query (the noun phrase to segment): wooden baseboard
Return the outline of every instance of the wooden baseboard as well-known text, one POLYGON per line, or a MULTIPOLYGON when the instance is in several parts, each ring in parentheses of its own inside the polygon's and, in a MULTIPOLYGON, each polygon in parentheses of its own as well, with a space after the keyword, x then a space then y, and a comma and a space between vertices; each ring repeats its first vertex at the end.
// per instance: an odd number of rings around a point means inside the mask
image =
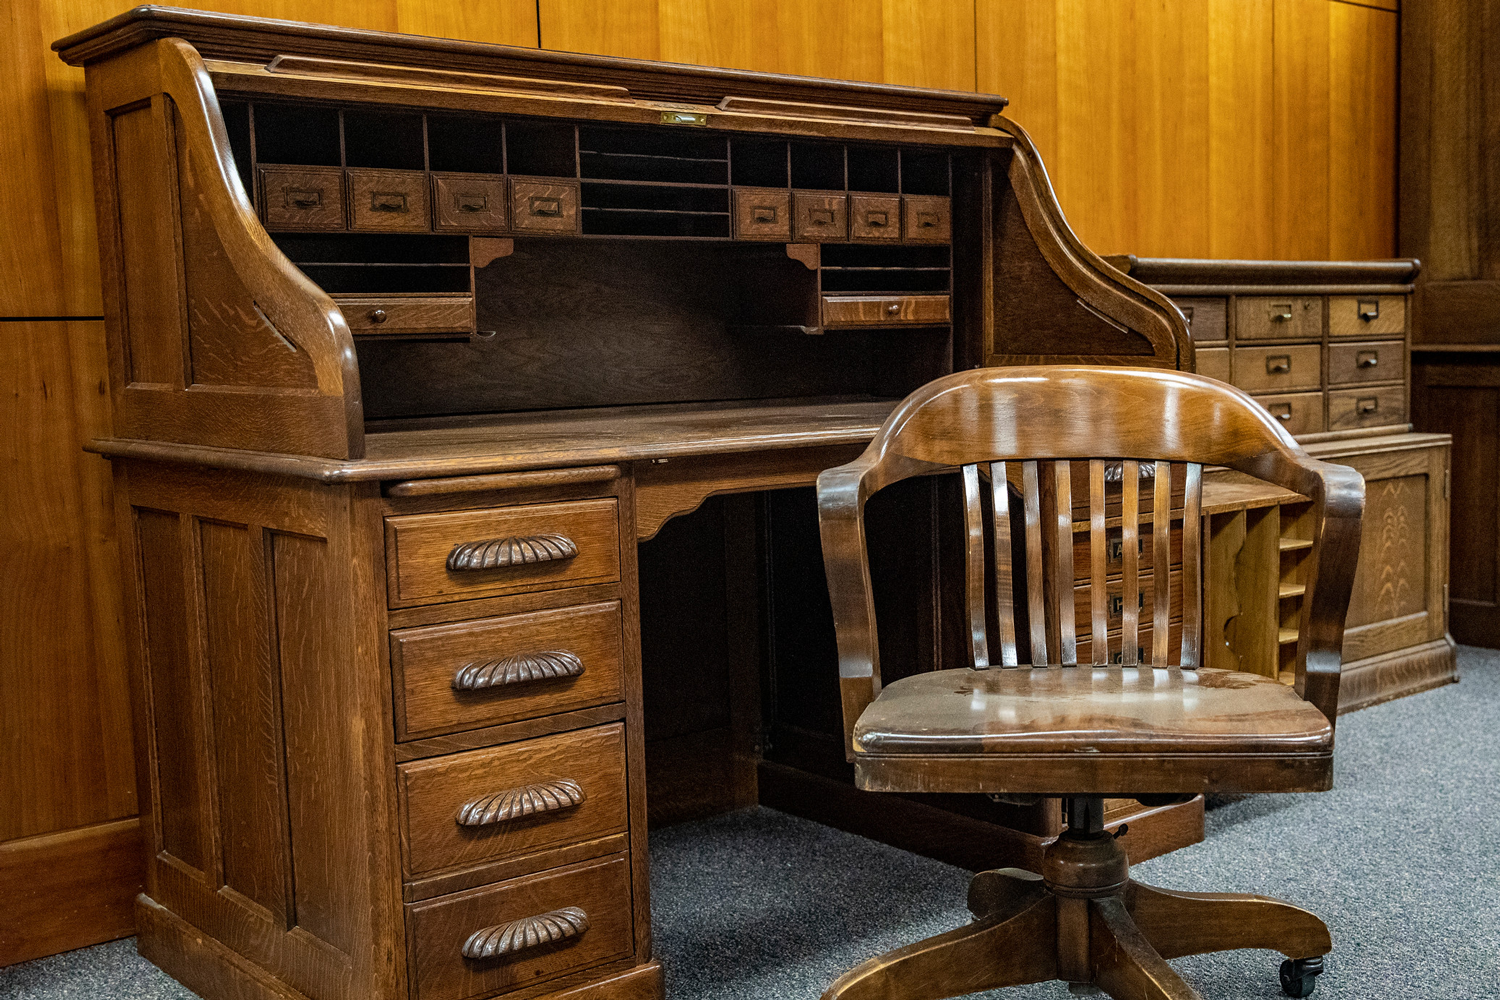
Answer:
POLYGON ((1456 648, 1452 637, 1446 635, 1438 640, 1345 664, 1340 679, 1339 713, 1343 714, 1408 695, 1456 682, 1456 648))
MULTIPOLYGON (((863 792, 846 783, 777 763, 761 762, 759 780, 761 804, 973 871, 1010 866, 1039 872, 1043 850, 1053 837, 1008 827, 893 794, 863 792)), ((1203 840, 1203 799, 1197 797, 1180 805, 1141 809, 1111 817, 1110 830, 1125 822, 1131 828, 1122 842, 1132 865, 1203 840)))
POLYGON ((0 967, 124 937, 134 933, 133 899, 143 888, 145 859, 138 817, 124 819, 0 843, 0 956, 0 967))

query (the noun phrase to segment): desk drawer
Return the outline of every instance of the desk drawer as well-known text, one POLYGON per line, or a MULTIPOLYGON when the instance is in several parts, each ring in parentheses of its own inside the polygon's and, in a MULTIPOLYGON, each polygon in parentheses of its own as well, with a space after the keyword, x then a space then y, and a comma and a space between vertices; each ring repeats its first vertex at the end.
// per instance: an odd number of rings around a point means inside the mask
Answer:
POLYGON ((433 173, 432 177, 435 212, 435 229, 444 232, 462 232, 487 233, 507 231, 507 200, 504 178, 496 175, 455 173, 433 173))
POLYGON ((388 517, 386 521, 387 559, 391 605, 396 607, 615 581, 620 577, 617 503, 614 498, 461 512, 388 517))
POLYGON ((1329 346, 1329 384, 1333 385, 1372 382, 1388 382, 1404 378, 1405 342, 1390 341, 1334 343, 1329 346))
POLYGON ((627 831, 624 728, 615 724, 400 765, 398 769, 402 805, 404 855, 408 876, 418 877, 443 870, 516 857, 627 831))
POLYGON ((1322 298, 1315 296, 1246 296, 1235 299, 1236 340, 1283 339, 1321 339, 1323 329, 1322 298))
POLYGON ((422 335, 427 334, 471 334, 474 330, 473 297, 466 293, 445 294, 337 295, 333 296, 353 335, 361 337, 422 335))
POLYGON ((901 198, 896 195, 852 194, 850 198, 850 237, 854 240, 876 242, 901 240, 901 198))
POLYGON ((431 230, 427 174, 418 171, 352 168, 347 171, 351 214, 351 229, 359 231, 384 232, 426 232, 431 230))
POLYGON ((1270 412, 1273 417, 1280 421, 1285 429, 1294 436, 1323 431, 1323 393, 1319 392, 1256 396, 1256 401, 1270 412))
POLYGON ((562 235, 576 234, 579 230, 580 185, 578 181, 558 178, 511 178, 511 226, 518 232, 527 232, 562 235))
POLYGON ((1287 392, 1318 389, 1321 384, 1321 344, 1279 347, 1236 347, 1234 353, 1233 383, 1248 392, 1255 393, 1272 392, 1287 392))
POLYGON ((793 223, 794 237, 797 242, 841 242, 846 240, 848 235, 847 216, 847 197, 843 192, 793 191, 793 223))
POLYGON ((1196 342, 1219 342, 1227 339, 1227 308, 1226 299, 1206 297, 1174 299, 1174 303, 1184 315, 1191 338, 1196 342))
POLYGON ((1405 423, 1407 419, 1404 386, 1392 386, 1337 390, 1329 392, 1329 430, 1343 430, 1405 423))
POLYGON ((791 240, 791 197, 788 189, 743 187, 734 187, 733 193, 734 227, 735 236, 740 239, 760 239, 786 241, 791 240))
POLYGON ((259 170, 261 210, 266 228, 272 231, 337 231, 345 229, 344 176, 339 167, 263 166, 259 170))
POLYGON ((904 237, 907 242, 947 243, 951 238, 951 200, 944 196, 903 195, 903 229, 904 237))
POLYGON ((390 636, 393 679, 397 695, 396 730, 399 741, 494 725, 622 700, 622 623, 619 603, 614 601, 457 623, 396 630, 390 636))
POLYGON ((1397 295, 1377 296, 1334 296, 1329 299, 1329 332, 1332 337, 1356 337, 1399 336, 1405 333, 1405 296, 1397 295))
POLYGON ((620 855, 406 906, 411 969, 415 1000, 460 1000, 542 983, 560 976, 628 956, 634 951, 628 855, 620 855), (528 927, 544 939, 528 947, 501 948, 507 925, 524 941, 528 927), (493 946, 490 957, 466 957, 465 950, 478 955, 486 940, 493 946))
POLYGON ((950 319, 950 300, 948 295, 888 295, 882 296, 857 295, 853 296, 824 296, 822 307, 824 324, 828 326, 864 326, 946 324, 950 319))

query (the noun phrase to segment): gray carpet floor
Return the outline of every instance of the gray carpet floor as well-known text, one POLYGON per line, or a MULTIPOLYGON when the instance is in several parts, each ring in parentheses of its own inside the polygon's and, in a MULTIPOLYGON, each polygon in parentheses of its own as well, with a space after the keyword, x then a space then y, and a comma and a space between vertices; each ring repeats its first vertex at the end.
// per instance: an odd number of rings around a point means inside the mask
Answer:
MULTIPOLYGON (((1311 908, 1329 922, 1335 946, 1314 995, 1320 998, 1486 1000, 1500 996, 1500 652, 1466 648, 1459 653, 1462 683, 1355 713, 1340 720, 1334 791, 1319 795, 1254 796, 1209 811, 1206 841, 1135 867, 1136 878, 1168 888, 1274 894, 1311 908)), ((841 971, 874 954, 963 923, 967 872, 770 810, 758 809, 660 830, 651 836, 654 928, 672 1000, 813 1000, 841 971)), ((192 995, 139 957, 128 939, 0 970, 0 996, 10 1000, 190 1000, 192 995)), ((1243 951, 1175 960, 1172 965, 1208 999, 1278 997, 1278 954, 1243 951)), ((979 995, 1014 1000, 1067 997, 1062 984, 1046 984, 979 995)))

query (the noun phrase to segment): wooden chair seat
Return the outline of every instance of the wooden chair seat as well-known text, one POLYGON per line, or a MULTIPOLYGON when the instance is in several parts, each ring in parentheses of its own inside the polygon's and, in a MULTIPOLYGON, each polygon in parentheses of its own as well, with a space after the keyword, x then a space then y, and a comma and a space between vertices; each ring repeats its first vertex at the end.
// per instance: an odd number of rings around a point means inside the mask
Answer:
POLYGON ((1329 720, 1291 687, 1260 675, 1215 669, 1080 667, 928 671, 889 683, 859 718, 853 733, 854 758, 861 788, 889 791, 982 791, 994 793, 1038 793, 1067 791, 1074 794, 1308 790, 1329 788, 1334 730, 1329 720), (1152 767, 1141 767, 1143 755, 1150 757, 1152 767))

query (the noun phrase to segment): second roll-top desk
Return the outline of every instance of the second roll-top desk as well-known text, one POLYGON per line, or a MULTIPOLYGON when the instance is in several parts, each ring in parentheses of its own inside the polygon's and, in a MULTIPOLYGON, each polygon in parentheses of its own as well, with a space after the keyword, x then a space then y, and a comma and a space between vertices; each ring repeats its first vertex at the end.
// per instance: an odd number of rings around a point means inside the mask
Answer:
MULTIPOLYGON (((1077 361, 1193 369, 1194 345, 1170 300, 1098 259, 1068 230, 1032 144, 993 97, 648 63, 143 7, 56 45, 87 77, 111 367, 114 437, 94 446, 113 459, 131 638, 144 825, 151 856, 137 909, 140 951, 207 998, 656 998, 663 982, 651 950, 645 752, 648 695, 751 741, 729 766, 753 769, 759 699, 739 692, 716 717, 695 692, 736 686, 727 659, 813 678, 831 638, 815 545, 767 542, 806 539, 812 509, 784 490, 757 509, 713 496, 802 486, 859 451, 901 395, 960 367, 1077 361), (707 501, 720 528, 696 540, 672 529, 707 501), (743 583, 745 566, 780 585, 770 599, 743 583)), ((924 666, 959 665, 963 654, 938 627, 961 593, 951 554, 936 545, 921 565, 887 565, 900 635, 924 666)), ((882 517, 935 530, 952 506, 936 483, 919 484, 882 517)), ((787 681, 778 704, 803 708, 808 734, 828 707, 787 681)))

